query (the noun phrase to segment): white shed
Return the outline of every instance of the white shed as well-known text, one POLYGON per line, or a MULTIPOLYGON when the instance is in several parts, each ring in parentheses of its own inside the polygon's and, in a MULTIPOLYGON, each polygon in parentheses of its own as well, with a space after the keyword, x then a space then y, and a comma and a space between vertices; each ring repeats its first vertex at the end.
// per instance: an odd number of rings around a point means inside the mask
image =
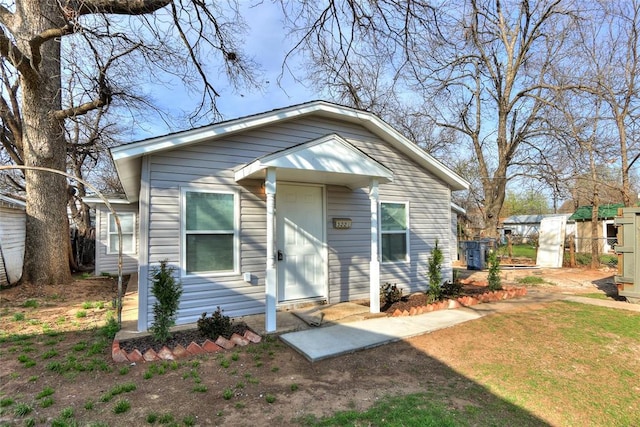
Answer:
POLYGON ((0 285, 14 284, 21 278, 24 258, 25 246, 26 210, 26 204, 22 201, 6 196, 0 194, 0 285))

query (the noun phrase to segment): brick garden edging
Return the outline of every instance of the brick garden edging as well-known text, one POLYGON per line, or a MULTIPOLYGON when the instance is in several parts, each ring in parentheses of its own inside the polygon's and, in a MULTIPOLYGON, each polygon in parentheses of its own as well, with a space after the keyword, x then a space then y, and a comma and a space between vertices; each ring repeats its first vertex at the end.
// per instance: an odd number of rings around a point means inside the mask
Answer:
POLYGON ((232 349, 236 346, 245 346, 253 343, 257 343, 261 342, 262 337, 247 329, 242 336, 235 333, 228 339, 221 336, 213 342, 207 339, 200 345, 192 341, 186 348, 181 345, 176 346, 173 350, 164 346, 157 352, 152 349, 147 350, 143 355, 137 348, 128 353, 120 347, 120 340, 114 340, 112 346, 112 358, 115 362, 120 363, 129 362, 127 363, 148 362, 163 360, 174 360, 201 354, 218 352, 232 349))
POLYGON ((409 310, 400 311, 398 308, 391 314, 392 317, 409 316, 417 315, 444 309, 454 309, 462 307, 471 306, 486 302, 493 302, 510 299, 527 295, 527 289, 523 287, 506 287, 498 291, 489 291, 474 297, 468 296, 464 296, 453 299, 444 300, 436 303, 429 304, 425 306, 413 307, 409 310))

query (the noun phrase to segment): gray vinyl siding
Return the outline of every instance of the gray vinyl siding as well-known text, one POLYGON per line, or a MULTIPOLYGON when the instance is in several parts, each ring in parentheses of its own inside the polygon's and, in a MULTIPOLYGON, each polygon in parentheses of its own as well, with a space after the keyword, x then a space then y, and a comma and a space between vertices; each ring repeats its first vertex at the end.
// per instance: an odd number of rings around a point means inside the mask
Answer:
MULTIPOLYGON (((444 183, 430 174, 405 155, 393 149, 378 138, 359 126, 349 126, 338 132, 349 142, 393 171, 394 175, 393 182, 381 185, 379 189, 379 202, 408 202, 409 218, 409 262, 386 263, 380 262, 380 283, 388 282, 397 284, 407 293, 425 290, 428 283, 426 276, 428 259, 437 239, 444 256, 443 274, 445 279, 451 278, 450 247, 450 190, 444 183)), ((354 289, 350 283, 342 283, 352 289, 352 299, 369 298, 369 282, 363 286, 359 286, 354 289)), ((360 263, 356 268, 361 272, 369 272, 368 261, 365 269, 360 263)), ((368 196, 365 189, 367 200, 367 213, 369 204, 368 196)), ((367 235, 367 243, 371 239, 367 235)), ((370 250, 365 255, 369 256, 370 250)), ((357 274, 357 271, 349 274, 357 274)))
POLYGON ((0 284, 6 285, 5 281, 11 284, 15 283, 20 279, 22 274, 25 246, 25 238, 26 216, 24 208, 17 208, 0 206, 0 260, 1 268, 5 271, 0 271, 0 284))
POLYGON ((336 186, 327 186, 327 193, 327 243, 329 250, 329 303, 369 298, 369 280, 371 244, 371 204, 367 189, 352 190, 346 187, 336 186), (334 229, 331 222, 334 217, 352 219, 352 225, 350 229, 334 229))
POLYGON ((451 235, 449 244, 451 256, 452 263, 458 260, 458 255, 457 250, 458 252, 457 228, 458 224, 457 219, 457 214, 451 210, 450 214, 451 216, 451 235))
MULTIPOLYGON (((97 276, 104 273, 113 274, 118 274, 118 255, 108 253, 108 215, 109 211, 106 206, 99 203, 96 207, 96 219, 97 229, 96 243, 95 266, 94 271, 97 276)), ((135 237, 136 249, 134 254, 123 254, 122 259, 122 272, 125 274, 130 274, 138 271, 139 237, 139 218, 137 205, 113 205, 116 213, 135 213, 135 225, 134 229, 135 237)))
MULTIPOLYGON (((180 210, 181 188, 186 187, 212 191, 236 191, 240 198, 240 272, 219 276, 180 276, 183 288, 177 323, 181 324, 195 322, 203 312, 212 313, 219 305, 228 316, 234 317, 265 312, 266 202, 261 180, 248 180, 235 183, 234 171, 259 157, 330 134, 336 133, 393 171, 395 175, 395 182, 379 186, 381 201, 408 201, 410 205, 411 224, 410 263, 381 265, 381 280, 397 283, 407 290, 425 289, 426 261, 436 239, 440 240, 447 262, 449 258, 449 217, 450 191, 442 182, 432 177, 406 156, 391 149, 381 140, 363 127, 348 123, 307 117, 262 128, 149 156, 149 201, 148 264, 151 269, 164 259, 179 270, 181 261, 180 210), (251 282, 243 281, 243 273, 251 273, 251 282)), ((353 190, 339 186, 326 186, 326 206, 328 261, 329 303, 369 297, 370 229, 370 201, 367 188, 353 190), (352 219, 352 228, 338 231, 332 227, 332 217, 347 217, 352 219)), ((152 322, 153 295, 149 295, 147 304, 148 324, 152 322)))

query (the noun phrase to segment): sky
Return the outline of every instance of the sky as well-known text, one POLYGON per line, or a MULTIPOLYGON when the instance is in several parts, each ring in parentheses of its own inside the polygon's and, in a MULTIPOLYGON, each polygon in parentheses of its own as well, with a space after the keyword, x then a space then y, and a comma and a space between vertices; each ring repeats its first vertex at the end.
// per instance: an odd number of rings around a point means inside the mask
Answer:
MULTIPOLYGON (((264 82, 262 90, 236 92, 227 84, 224 78, 217 81, 216 89, 222 94, 217 101, 218 108, 224 120, 232 119, 288 106, 321 98, 319 94, 295 79, 290 74, 285 74, 279 86, 278 79, 286 52, 290 49, 293 40, 285 40, 286 33, 283 29, 280 9, 269 2, 262 2, 256 7, 249 6, 254 2, 240 1, 244 16, 249 28, 243 47, 245 54, 254 58, 264 71, 261 75, 264 82)), ((182 87, 181 81, 174 77, 171 82, 172 89, 160 85, 147 88, 160 108, 174 117, 180 116, 184 112, 191 112, 199 98, 191 99, 189 95, 182 87)), ((185 121, 178 122, 172 127, 152 116, 143 120, 139 126, 134 126, 127 137, 132 140, 139 140, 190 128, 190 124, 185 121)))

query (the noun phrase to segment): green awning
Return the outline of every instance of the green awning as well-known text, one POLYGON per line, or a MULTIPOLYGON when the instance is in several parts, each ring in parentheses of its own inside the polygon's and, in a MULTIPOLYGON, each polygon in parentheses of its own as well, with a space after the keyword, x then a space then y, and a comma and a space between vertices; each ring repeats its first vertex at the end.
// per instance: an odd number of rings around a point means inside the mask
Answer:
MULTIPOLYGON (((599 206, 598 211, 598 220, 606 219, 610 219, 614 218, 617 214, 618 208, 624 207, 624 204, 608 204, 599 206)), ((569 220, 584 221, 590 221, 592 217, 592 206, 581 206, 569 218, 569 220)))

